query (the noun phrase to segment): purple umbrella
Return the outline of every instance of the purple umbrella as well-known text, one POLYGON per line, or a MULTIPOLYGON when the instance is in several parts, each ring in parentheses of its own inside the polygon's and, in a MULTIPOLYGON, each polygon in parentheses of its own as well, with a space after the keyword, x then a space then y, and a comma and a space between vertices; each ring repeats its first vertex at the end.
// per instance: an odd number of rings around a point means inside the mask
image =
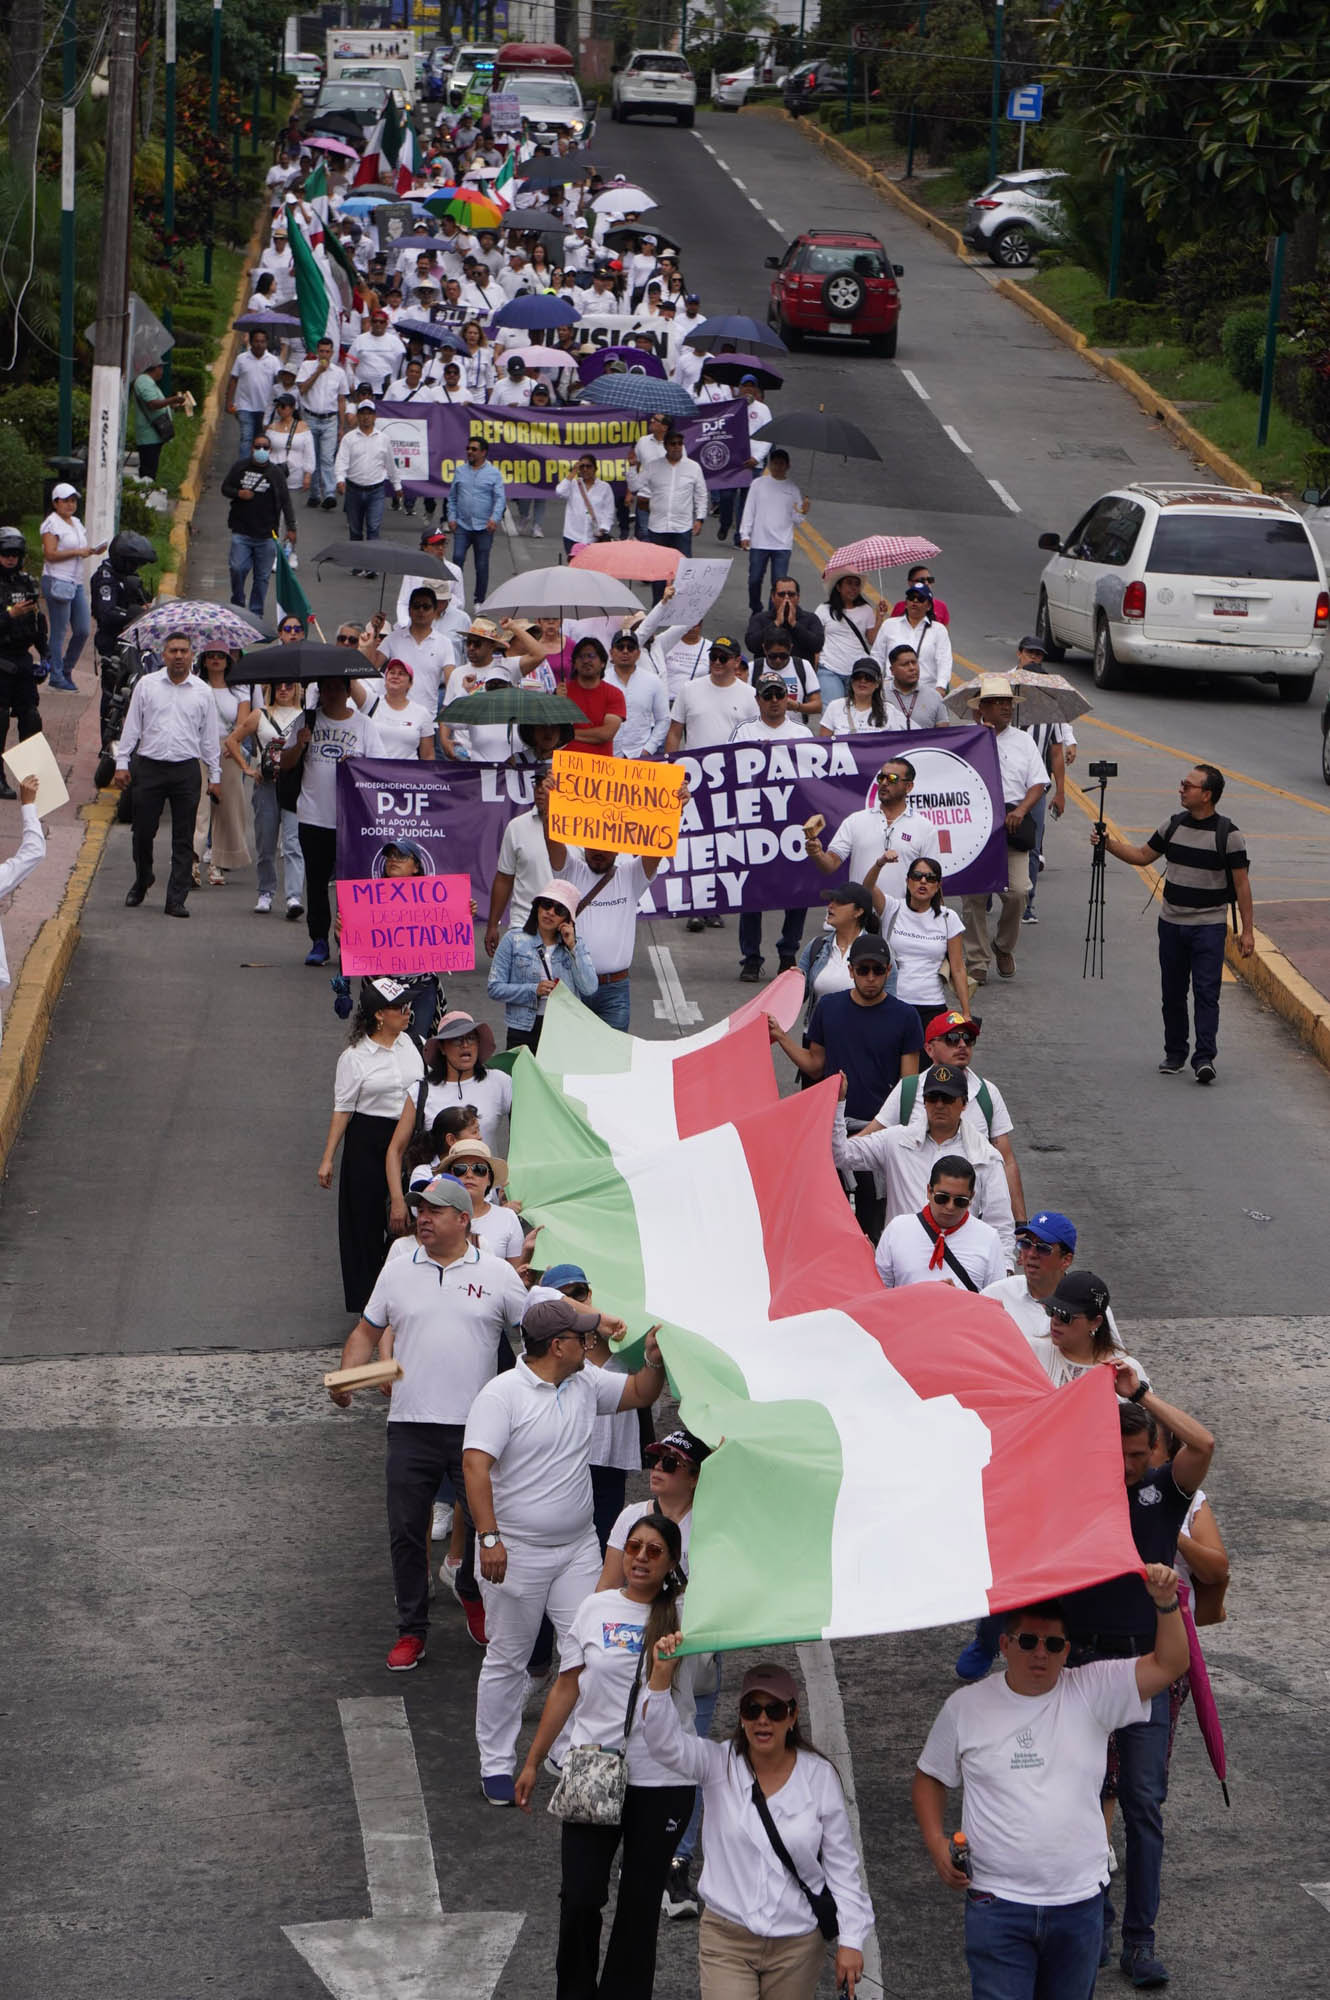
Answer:
POLYGON ((724 382, 737 383, 747 374, 755 375, 762 390, 782 387, 783 376, 768 363, 749 353, 725 353, 707 358, 705 365, 716 378, 724 382))
POLYGON ((628 346, 606 346, 583 358, 578 364, 579 377, 584 384, 594 381, 616 362, 622 363, 625 370, 664 380, 666 376, 664 365, 656 354, 628 346))
POLYGON ((233 324, 233 329, 244 332, 257 330, 275 334, 282 338, 301 333, 301 323, 299 318, 284 313, 256 310, 241 315, 233 324))

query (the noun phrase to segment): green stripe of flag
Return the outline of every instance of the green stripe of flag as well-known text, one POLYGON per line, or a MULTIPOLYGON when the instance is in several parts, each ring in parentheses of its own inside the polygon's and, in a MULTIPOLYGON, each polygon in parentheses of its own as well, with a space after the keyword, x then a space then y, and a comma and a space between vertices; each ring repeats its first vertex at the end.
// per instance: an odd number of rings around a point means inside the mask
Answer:
POLYGON ((328 331, 331 303, 328 286, 294 213, 288 212, 288 241, 292 256, 303 342, 307 350, 312 352, 328 331))
POLYGON ((284 543, 278 538, 274 580, 276 601, 279 617, 287 615, 302 617, 307 626, 311 615, 311 607, 287 555, 284 543))

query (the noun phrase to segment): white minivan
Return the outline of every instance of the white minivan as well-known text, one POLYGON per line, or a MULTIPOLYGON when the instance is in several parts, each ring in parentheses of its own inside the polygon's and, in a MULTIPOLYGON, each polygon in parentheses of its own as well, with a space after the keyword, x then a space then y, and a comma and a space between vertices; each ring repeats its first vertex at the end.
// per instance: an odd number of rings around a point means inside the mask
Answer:
POLYGON ((1214 675, 1239 673, 1277 684, 1281 699, 1302 702, 1310 696, 1330 624, 1330 602, 1325 567, 1300 513, 1272 495, 1197 484, 1132 483, 1097 499, 1067 535, 1041 534, 1038 546, 1051 552, 1040 582, 1035 626, 1051 663, 1073 649, 1091 652, 1095 685, 1106 690, 1125 685, 1132 669, 1164 668, 1214 675))

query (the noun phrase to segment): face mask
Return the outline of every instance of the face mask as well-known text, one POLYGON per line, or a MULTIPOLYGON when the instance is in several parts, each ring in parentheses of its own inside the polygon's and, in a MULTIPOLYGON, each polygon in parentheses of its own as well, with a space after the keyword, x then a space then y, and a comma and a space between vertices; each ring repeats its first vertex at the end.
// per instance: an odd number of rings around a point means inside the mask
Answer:
POLYGON ((263 448, 255 448, 252 452, 252 458, 254 462, 262 464, 268 462, 270 454, 268 450, 263 448))

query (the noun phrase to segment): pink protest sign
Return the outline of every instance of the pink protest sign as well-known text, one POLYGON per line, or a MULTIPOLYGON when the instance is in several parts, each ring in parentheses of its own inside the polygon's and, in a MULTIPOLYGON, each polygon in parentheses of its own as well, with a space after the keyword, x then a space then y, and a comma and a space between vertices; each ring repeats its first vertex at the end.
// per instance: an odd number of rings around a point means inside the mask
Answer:
POLYGON ((349 975, 406 977, 410 975, 475 969, 475 954, 469 875, 433 874, 415 877, 340 879, 336 882, 342 971, 349 975))

